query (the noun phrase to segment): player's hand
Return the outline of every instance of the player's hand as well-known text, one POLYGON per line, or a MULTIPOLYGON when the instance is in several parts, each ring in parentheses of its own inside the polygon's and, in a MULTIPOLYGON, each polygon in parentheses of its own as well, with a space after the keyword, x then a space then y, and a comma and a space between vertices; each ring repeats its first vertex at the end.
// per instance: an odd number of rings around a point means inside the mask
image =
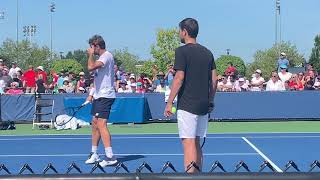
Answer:
POLYGON ((94 47, 91 46, 91 47, 87 49, 88 56, 89 55, 93 55, 94 53, 94 47))
POLYGON ((166 108, 165 106, 164 116, 167 117, 171 116, 173 114, 172 111, 172 103, 167 103, 166 108))
POLYGON ((211 113, 213 110, 215 106, 214 103, 210 103, 208 107, 208 113, 211 113))

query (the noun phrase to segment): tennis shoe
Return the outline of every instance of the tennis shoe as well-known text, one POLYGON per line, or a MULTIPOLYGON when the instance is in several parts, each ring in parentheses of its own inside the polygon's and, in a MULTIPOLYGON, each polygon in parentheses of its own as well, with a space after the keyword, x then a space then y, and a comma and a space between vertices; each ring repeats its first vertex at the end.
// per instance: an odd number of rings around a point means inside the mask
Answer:
POLYGON ((115 165, 119 162, 117 160, 114 155, 112 158, 105 157, 105 159, 98 164, 102 167, 103 167, 115 165))
POLYGON ((87 164, 94 164, 96 162, 100 161, 99 155, 96 153, 91 152, 88 158, 85 162, 87 164))

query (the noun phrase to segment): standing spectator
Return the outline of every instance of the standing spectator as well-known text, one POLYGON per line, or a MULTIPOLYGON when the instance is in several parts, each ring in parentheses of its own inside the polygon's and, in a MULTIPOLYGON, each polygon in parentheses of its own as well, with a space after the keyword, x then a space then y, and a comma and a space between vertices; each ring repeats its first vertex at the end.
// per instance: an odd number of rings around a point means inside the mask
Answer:
POLYGON ((152 81, 158 80, 157 79, 158 69, 157 65, 153 65, 152 70, 152 81))
POLYGON ((278 75, 279 74, 275 71, 272 72, 272 77, 270 79, 267 83, 266 87, 266 91, 284 91, 285 89, 284 83, 279 79, 278 75))
POLYGON ((277 62, 277 68, 279 73, 281 70, 281 66, 284 65, 287 67, 289 67, 290 63, 289 65, 289 61, 286 56, 286 53, 282 52, 281 54, 280 52, 280 56, 277 62))
POLYGON ((79 75, 79 80, 77 82, 76 88, 78 93, 81 93, 79 88, 81 87, 85 89, 86 87, 86 81, 84 75, 85 77, 85 73, 84 72, 80 72, 79 75))
POLYGON ((161 79, 160 78, 159 83, 156 87, 155 92, 161 93, 165 93, 167 89, 168 88, 166 84, 165 79, 161 79))
POLYGON ((39 73, 38 78, 36 82, 36 92, 39 93, 45 93, 46 91, 47 86, 46 85, 43 79, 43 75, 41 73, 40 75, 39 73))
POLYGON ((262 71, 259 69, 258 68, 255 72, 255 76, 251 79, 251 91, 262 91, 263 85, 265 81, 263 77, 262 76, 262 71))
POLYGON ((0 59, 0 68, 1 72, 4 67, 4 63, 2 59, 0 59))
POLYGON ((20 71, 22 70, 18 67, 16 62, 13 62, 12 66, 9 71, 9 77, 10 75, 12 79, 13 78, 13 74, 17 74, 18 71, 20 71))
POLYGON ((2 71, 0 69, 0 94, 3 94, 5 90, 6 86, 6 84, 4 80, 2 79, 3 75, 2 71))
POLYGON ((63 69, 60 73, 60 75, 58 79, 57 84, 58 88, 62 87, 65 79, 66 79, 66 75, 63 69))
POLYGON ((137 89, 136 85, 137 87, 136 83, 131 83, 129 92, 132 93, 136 93, 136 87, 137 89))
POLYGON ((127 89, 131 89, 131 84, 135 83, 133 84, 135 84, 136 82, 135 75, 133 74, 131 74, 128 82, 127 83, 127 89))
POLYGON ((169 65, 168 68, 168 70, 164 78, 165 79, 167 80, 168 84, 168 86, 171 86, 174 76, 175 72, 173 68, 173 65, 169 65))
POLYGON ((19 89, 18 86, 19 84, 17 82, 13 82, 10 84, 10 88, 11 89, 7 90, 6 94, 15 95, 23 94, 23 90, 19 89))
POLYGON ((121 80, 121 74, 117 65, 115 63, 114 68, 114 74, 115 72, 114 77, 114 85, 117 93, 119 86, 119 84, 121 80))
POLYGON ((42 75, 42 78, 45 84, 47 84, 47 74, 44 70, 43 66, 38 66, 37 69, 37 76, 42 75))
POLYGON ((289 71, 288 73, 288 66, 284 64, 283 63, 280 67, 281 71, 277 73, 279 74, 278 75, 280 79, 282 82, 286 82, 286 81, 290 80, 290 79, 292 75, 289 71))
POLYGON ((305 85, 304 74, 305 73, 302 72, 298 73, 298 80, 302 83, 303 87, 305 85))
POLYGON ((53 93, 58 93, 58 84, 57 86, 58 82, 59 76, 54 70, 50 70, 52 71, 50 72, 52 77, 52 82, 49 87, 52 91, 53 89, 53 93))
POLYGON ((236 71, 237 71, 236 67, 233 66, 233 63, 229 62, 228 65, 227 69, 225 71, 225 75, 228 76, 232 76, 236 75, 236 71))
POLYGON ((33 71, 33 66, 31 65, 29 65, 29 69, 23 74, 24 80, 24 86, 26 89, 26 93, 33 93, 35 92, 36 82, 36 74, 34 70, 33 71))
POLYGON ((6 85, 6 87, 10 86, 10 84, 12 81, 12 80, 11 76, 8 75, 9 71, 8 68, 5 67, 2 71, 3 73, 3 77, 2 78, 4 81, 6 85))
POLYGON ((147 77, 146 76, 143 80, 144 82, 144 86, 143 87, 146 93, 148 92, 152 92, 153 91, 152 86, 152 81, 147 77))

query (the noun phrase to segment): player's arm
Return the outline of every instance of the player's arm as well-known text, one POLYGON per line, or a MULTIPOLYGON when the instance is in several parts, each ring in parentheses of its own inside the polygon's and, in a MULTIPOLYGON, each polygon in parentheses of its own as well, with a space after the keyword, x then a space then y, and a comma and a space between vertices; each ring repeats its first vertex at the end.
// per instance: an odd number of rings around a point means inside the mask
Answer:
POLYGON ((95 61, 94 58, 94 49, 95 48, 91 47, 87 50, 88 56, 88 67, 87 65, 88 71, 92 71, 100 68, 104 65, 102 61, 95 61))

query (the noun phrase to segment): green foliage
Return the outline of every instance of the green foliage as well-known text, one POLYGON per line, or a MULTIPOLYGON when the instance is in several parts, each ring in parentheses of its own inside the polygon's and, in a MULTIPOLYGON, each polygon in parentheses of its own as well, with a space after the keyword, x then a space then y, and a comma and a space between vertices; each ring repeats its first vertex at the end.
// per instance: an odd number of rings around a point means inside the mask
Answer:
POLYGON ((155 64, 155 62, 151 60, 147 60, 149 61, 144 61, 144 62, 141 68, 139 68, 139 73, 144 73, 150 78, 154 77, 153 76, 153 74, 152 69, 155 64))
POLYGON ((87 52, 84 50, 77 49, 79 50, 69 51, 67 54, 65 58, 68 59, 73 59, 80 63, 83 69, 83 70, 86 74, 88 73, 87 64, 88 57, 87 56, 87 52))
POLYGON ((18 43, 18 46, 15 41, 8 39, 3 42, 3 43, 0 48, 0 57, 1 57, 5 60, 5 64, 9 65, 16 61, 21 69, 26 70, 28 67, 28 65, 33 65, 34 67, 39 66, 44 66, 45 70, 48 70, 50 61, 50 52, 49 48, 45 46, 41 47, 37 47, 39 46, 35 44, 32 44, 28 41, 24 40, 18 43))
POLYGON ((63 70, 70 72, 74 72, 76 75, 80 73, 83 69, 82 65, 77 61, 73 59, 57 59, 59 60, 54 60, 54 61, 51 68, 57 72, 61 72, 63 70))
POLYGON ((227 55, 223 55, 220 57, 215 61, 217 69, 218 74, 222 75, 224 74, 227 67, 228 67, 228 64, 230 61, 237 70, 237 74, 241 75, 245 75, 246 68, 245 65, 244 61, 239 57, 235 56, 227 55))
POLYGON ((317 35, 315 38, 314 48, 312 50, 311 55, 309 61, 309 63, 313 64, 314 69, 319 72, 320 70, 320 35, 317 35))
POLYGON ((138 73, 138 69, 136 67, 139 61, 139 57, 135 55, 130 53, 126 47, 125 49, 115 50, 112 53, 115 59, 117 65, 120 67, 124 68, 124 69, 126 72, 135 73, 135 74, 138 73))
POLYGON ((167 66, 174 63, 175 55, 175 50, 180 44, 180 40, 179 36, 178 29, 174 28, 170 29, 166 30, 162 29, 158 30, 157 35, 157 42, 151 46, 151 53, 160 71, 164 71, 164 73, 167 69, 167 66))
POLYGON ((256 69, 261 69, 262 73, 262 75, 265 79, 269 79, 270 76, 272 71, 277 70, 277 61, 279 57, 280 52, 285 52, 290 63, 291 68, 292 67, 300 66, 304 63, 303 56, 304 55, 299 54, 299 53, 296 46, 291 44, 290 42, 283 42, 280 44, 275 45, 271 48, 266 50, 258 50, 255 54, 253 63, 249 64, 247 67, 246 75, 249 77, 254 73, 256 69))

